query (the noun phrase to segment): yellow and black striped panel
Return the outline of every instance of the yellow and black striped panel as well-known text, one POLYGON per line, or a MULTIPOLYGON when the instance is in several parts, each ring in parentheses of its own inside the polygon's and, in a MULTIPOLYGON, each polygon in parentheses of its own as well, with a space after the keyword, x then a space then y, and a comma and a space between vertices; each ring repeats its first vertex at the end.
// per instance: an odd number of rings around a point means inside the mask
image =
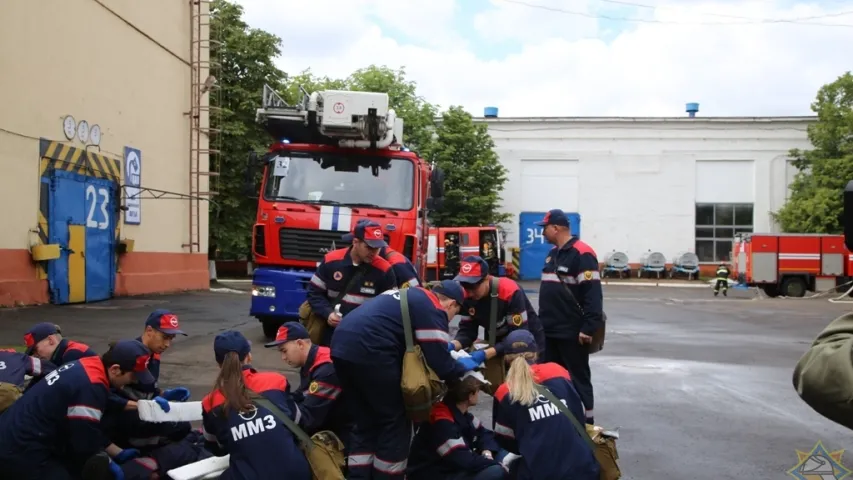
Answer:
MULTIPOLYGON (((101 154, 43 138, 39 141, 39 155, 40 163, 39 174, 40 178, 49 178, 53 170, 62 170, 96 178, 101 178, 115 182, 118 188, 121 184, 121 160, 109 157, 101 154)), ((40 192, 38 224, 38 244, 47 244, 49 240, 49 205, 50 189, 49 184, 42 182, 40 186, 40 192)), ((118 245, 120 234, 120 213, 115 216, 115 245, 118 245)), ((39 279, 47 279, 44 262, 37 262, 37 274, 39 279)), ((118 264, 116 255, 116 268, 118 264)))
POLYGON ((52 170, 63 170, 88 176, 110 180, 121 184, 121 160, 113 158, 94 152, 53 141, 41 139, 40 144, 40 177, 49 176, 52 170))
POLYGON ((520 248, 511 248, 511 259, 513 267, 513 274, 512 278, 516 279, 519 277, 520 269, 520 248))

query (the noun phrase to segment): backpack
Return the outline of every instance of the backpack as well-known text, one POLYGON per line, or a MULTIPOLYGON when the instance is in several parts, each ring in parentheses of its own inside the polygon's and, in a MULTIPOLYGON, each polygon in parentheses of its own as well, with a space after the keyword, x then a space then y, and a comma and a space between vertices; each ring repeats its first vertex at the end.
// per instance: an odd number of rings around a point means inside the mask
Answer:
POLYGON ((24 394, 21 388, 13 384, 2 382, 0 382, 0 415, 4 412, 17 400, 24 394))
POLYGON ((402 311, 402 318, 406 348, 403 358, 401 381, 401 387, 404 404, 407 415, 413 422, 423 422, 428 420, 433 406, 442 400, 447 391, 447 387, 427 363, 420 346, 416 344, 415 345, 407 296, 409 290, 405 289, 399 291, 402 311))

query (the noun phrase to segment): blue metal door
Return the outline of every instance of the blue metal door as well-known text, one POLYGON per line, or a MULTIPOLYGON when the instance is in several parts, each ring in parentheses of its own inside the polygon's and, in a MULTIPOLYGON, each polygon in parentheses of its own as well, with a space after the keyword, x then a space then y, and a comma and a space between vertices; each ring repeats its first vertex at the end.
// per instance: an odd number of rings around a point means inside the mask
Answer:
POLYGON ((59 304, 91 302, 111 298, 115 279, 115 224, 117 213, 114 203, 116 187, 114 182, 56 169, 50 179, 49 220, 49 244, 60 244, 60 257, 48 263, 48 279, 51 302, 59 304))
POLYGON ((83 263, 85 256, 85 240, 81 241, 79 233, 86 223, 85 202, 86 177, 61 170, 55 170, 50 179, 49 220, 49 243, 60 245, 60 257, 48 263, 48 282, 51 301, 56 304, 79 303, 85 301, 85 267, 83 263))
POLYGON ((114 182, 99 178, 89 177, 86 181, 85 193, 86 223, 86 262, 85 266, 86 284, 85 294, 87 303, 111 298, 114 290, 115 274, 115 229, 117 217, 117 210, 114 204, 116 197, 116 187, 114 182))
MULTIPOLYGON (((519 266, 520 270, 519 275, 520 280, 537 280, 541 278, 541 271, 548 253, 554 246, 546 242, 542 234, 543 228, 535 224, 541 221, 547 212, 522 212, 519 217, 520 251, 519 266)), ((567 213, 571 230, 573 236, 580 238, 581 230, 581 219, 579 213, 567 213)))

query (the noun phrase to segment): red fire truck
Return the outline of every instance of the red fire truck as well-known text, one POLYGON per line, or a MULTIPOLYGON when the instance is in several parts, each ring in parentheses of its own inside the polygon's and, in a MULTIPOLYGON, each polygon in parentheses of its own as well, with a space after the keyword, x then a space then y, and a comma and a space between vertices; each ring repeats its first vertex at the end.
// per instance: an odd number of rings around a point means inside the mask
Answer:
POLYGON ((429 228, 427 255, 426 281, 434 281, 454 278, 458 273, 461 259, 469 255, 479 255, 490 265, 490 274, 497 276, 505 276, 506 272, 504 243, 506 233, 497 226, 473 226, 471 227, 433 227, 429 228))
POLYGON ((807 291, 825 291, 849 281, 853 273, 853 254, 846 248, 843 235, 814 234, 766 234, 747 233, 736 235, 733 243, 732 260, 734 273, 739 283, 761 288, 768 296, 776 296, 803 297, 807 291))
POLYGON ((290 106, 269 86, 264 87, 262 108, 258 109, 256 118, 276 141, 261 158, 251 153, 247 179, 255 178, 253 169, 263 168, 256 222, 252 234, 254 270, 250 314, 263 323, 264 333, 271 338, 282 323, 297 318, 299 307, 306 299, 306 286, 317 266, 327 252, 348 246, 340 239, 362 219, 376 221, 382 226, 390 246, 405 255, 414 263, 422 279, 426 263, 427 212, 439 207, 443 199, 443 173, 402 145, 403 122, 389 106, 388 94, 367 92, 325 91, 305 94, 301 105, 290 106))

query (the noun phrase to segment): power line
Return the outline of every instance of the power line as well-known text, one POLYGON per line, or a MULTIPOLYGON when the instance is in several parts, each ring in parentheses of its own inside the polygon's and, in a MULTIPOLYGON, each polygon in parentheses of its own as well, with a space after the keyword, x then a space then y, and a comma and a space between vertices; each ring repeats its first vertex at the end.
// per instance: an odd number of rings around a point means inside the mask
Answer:
MULTIPOLYGON (((777 24, 781 23, 816 26, 853 28, 852 24, 843 24, 808 22, 806 20, 843 16, 853 14, 853 10, 821 15, 788 19, 763 19, 731 15, 708 13, 703 13, 703 15, 745 20, 741 22, 701 22, 679 21, 668 21, 664 20, 620 17, 570 10, 531 3, 521 0, 499 0, 507 3, 557 13, 584 17, 588 18, 627 22, 661 24, 686 25, 698 25, 719 26, 777 24)), ((620 0, 599 0, 603 2, 643 8, 657 9, 661 7, 620 0)))

